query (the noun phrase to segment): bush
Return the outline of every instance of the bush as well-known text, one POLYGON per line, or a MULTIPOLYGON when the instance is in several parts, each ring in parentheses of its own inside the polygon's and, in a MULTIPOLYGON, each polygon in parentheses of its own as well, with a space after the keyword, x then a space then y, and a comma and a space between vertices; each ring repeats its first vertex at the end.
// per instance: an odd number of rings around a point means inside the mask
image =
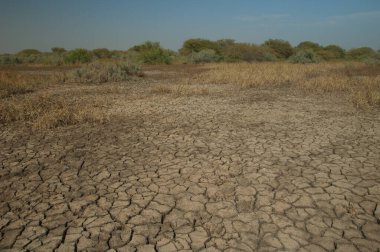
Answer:
POLYGON ((319 62, 318 58, 316 54, 313 50, 300 50, 295 54, 289 58, 289 62, 294 63, 308 64, 309 63, 317 63, 319 62))
POLYGON ((234 62, 235 61, 248 61, 246 62, 259 61, 272 60, 276 58, 271 52, 272 51, 267 48, 262 47, 252 44, 241 43, 237 43, 233 45, 226 48, 223 52, 226 61, 234 62))
POLYGON ((297 49, 302 50, 312 50, 317 53, 319 51, 323 49, 324 48, 317 43, 309 41, 303 41, 305 42, 301 42, 297 47, 297 49))
POLYGON ((329 45, 325 47, 319 52, 318 53, 322 58, 326 60, 339 59, 343 59, 345 56, 345 50, 339 46, 335 45, 329 45))
POLYGON ((79 48, 80 49, 71 50, 65 58, 65 63, 73 64, 78 63, 87 63, 91 61, 92 60, 92 56, 91 52, 85 49, 79 48))
POLYGON ((376 53, 372 48, 366 47, 362 47, 360 48, 356 48, 352 49, 347 52, 347 57, 350 59, 358 60, 362 60, 375 57, 376 53))
POLYGON ((146 64, 170 64, 171 62, 171 52, 168 50, 164 49, 161 47, 159 42, 152 42, 148 41, 143 44, 134 46, 129 50, 128 51, 129 56, 133 56, 140 62, 146 64))
POLYGON ((221 60, 222 60, 223 57, 219 55, 217 55, 215 51, 210 49, 206 49, 197 53, 193 53, 193 54, 189 56, 192 63, 196 63, 194 64, 200 63, 204 63, 217 62, 221 60))
POLYGON ((52 53, 58 54, 62 54, 66 52, 66 49, 61 47, 55 47, 51 48, 52 53))
POLYGON ((21 51, 16 54, 23 57, 28 57, 30 56, 37 55, 41 54, 41 52, 35 49, 25 49, 21 51))
POLYGON ((213 50, 218 54, 220 53, 220 49, 218 43, 219 42, 214 42, 209 40, 203 39, 189 39, 184 42, 182 48, 179 50, 180 54, 187 56, 193 53, 197 53, 203 50, 207 50, 208 49, 213 50))
POLYGON ((271 39, 266 41, 265 41, 263 45, 265 47, 272 49, 275 55, 279 58, 286 59, 290 57, 293 53, 293 48, 289 42, 287 41, 282 40, 278 39, 271 39))
POLYGON ((94 62, 82 67, 67 74, 60 76, 60 80, 64 82, 94 83, 116 82, 128 80, 131 76, 139 76, 139 77, 143 75, 140 67, 137 65, 129 63, 102 63, 94 62))
POLYGON ((107 58, 111 58, 112 56, 112 52, 105 48, 100 48, 92 50, 92 52, 97 58, 102 59, 107 58))

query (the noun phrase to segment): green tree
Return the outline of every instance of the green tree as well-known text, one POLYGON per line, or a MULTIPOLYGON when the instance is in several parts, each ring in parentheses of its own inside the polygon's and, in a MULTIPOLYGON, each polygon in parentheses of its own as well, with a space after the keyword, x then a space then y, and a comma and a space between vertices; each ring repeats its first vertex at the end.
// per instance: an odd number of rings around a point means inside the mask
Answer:
POLYGON ((106 48, 98 48, 93 50, 92 51, 92 52, 96 57, 100 59, 107 58, 111 58, 112 56, 112 52, 110 51, 106 48))
POLYGON ((58 54, 62 54, 66 52, 66 49, 61 47, 54 47, 50 49, 52 50, 51 51, 54 53, 58 54))
POLYGON ((318 55, 322 58, 326 60, 341 59, 343 59, 345 56, 345 50, 339 46, 337 45, 329 45, 325 47, 322 50, 318 51, 318 55))
POLYGON ((209 40, 203 39, 189 39, 184 42, 182 48, 179 50, 180 54, 187 56, 193 53, 199 52, 203 50, 209 49, 214 50, 218 55, 220 52, 219 47, 217 43, 209 40))
POLYGON ((293 53, 293 48, 289 42, 284 40, 278 39, 270 39, 266 41, 265 41, 263 45, 265 47, 272 49, 275 55, 279 58, 286 59, 290 57, 293 53))
POLYGON ((249 62, 256 61, 274 60, 276 57, 273 55, 271 55, 271 50, 268 50, 268 48, 262 47, 254 44, 242 43, 236 43, 224 49, 224 54, 225 60, 230 61, 240 61, 240 60, 249 62))
POLYGON ((348 51, 347 54, 348 58, 351 59, 357 59, 357 60, 374 57, 376 53, 375 52, 372 48, 366 47, 361 47, 359 48, 354 48, 348 51))
POLYGON ((140 62, 147 64, 170 64, 171 62, 171 51, 168 50, 161 47, 159 42, 154 42, 148 41, 144 43, 133 47, 128 51, 137 53, 137 57, 140 62))
POLYGON ((86 63, 91 61, 93 56, 91 52, 87 50, 82 48, 78 48, 69 52, 67 56, 65 58, 65 62, 68 63, 74 64, 75 63, 86 63))
POLYGON ((35 49, 25 49, 17 53, 20 57, 21 56, 27 57, 41 54, 41 52, 39 50, 35 49))
POLYGON ((318 52, 318 51, 323 49, 324 48, 317 43, 309 41, 303 41, 305 42, 301 42, 297 47, 297 49, 306 50, 313 50, 314 52, 318 52))

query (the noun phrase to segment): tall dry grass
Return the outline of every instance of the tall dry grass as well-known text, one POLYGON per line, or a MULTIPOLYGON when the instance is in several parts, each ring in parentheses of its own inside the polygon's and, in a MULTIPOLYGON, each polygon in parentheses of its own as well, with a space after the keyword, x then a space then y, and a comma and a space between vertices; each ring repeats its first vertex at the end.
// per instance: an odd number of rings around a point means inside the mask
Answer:
POLYGON ((0 123, 9 123, 17 121, 25 123, 35 129, 44 129, 53 128, 81 123, 99 123, 107 121, 108 118, 103 108, 104 103, 104 99, 78 99, 72 96, 61 94, 53 94, 46 92, 41 94, 36 94, 26 95, 19 97, 11 97, 3 100, 0 104, 0 123))
POLYGON ((326 93, 339 92, 347 93, 351 98, 354 105, 361 108, 368 107, 380 107, 380 67, 375 65, 368 65, 364 63, 327 63, 303 65, 297 64, 291 64, 283 62, 278 63, 239 63, 215 64, 206 66, 209 70, 199 74, 197 78, 193 80, 197 83, 212 84, 232 84, 242 88, 288 86, 310 92, 326 93))
POLYGON ((48 75, 36 74, 28 74, 12 71, 0 71, 0 99, 16 95, 30 93, 36 91, 38 88, 48 85, 52 77, 48 75))

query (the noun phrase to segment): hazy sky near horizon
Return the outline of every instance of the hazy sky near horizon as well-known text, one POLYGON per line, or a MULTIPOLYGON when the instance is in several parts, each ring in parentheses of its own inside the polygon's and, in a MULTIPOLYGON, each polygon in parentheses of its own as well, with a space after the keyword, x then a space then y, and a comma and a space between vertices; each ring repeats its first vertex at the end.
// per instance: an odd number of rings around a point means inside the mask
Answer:
POLYGON ((148 40, 161 42, 162 46, 175 50, 181 47, 184 40, 191 38, 205 38, 214 40, 224 38, 232 38, 240 42, 261 43, 270 38, 279 38, 287 40, 296 46, 300 41, 311 40, 324 45, 339 44, 347 49, 355 47, 369 46, 380 50, 380 0, 251 0, 62 0, 0 0, 0 53, 15 52, 28 47, 46 51, 55 46, 64 47, 68 49, 79 48, 95 49, 93 48, 125 49, 148 40))

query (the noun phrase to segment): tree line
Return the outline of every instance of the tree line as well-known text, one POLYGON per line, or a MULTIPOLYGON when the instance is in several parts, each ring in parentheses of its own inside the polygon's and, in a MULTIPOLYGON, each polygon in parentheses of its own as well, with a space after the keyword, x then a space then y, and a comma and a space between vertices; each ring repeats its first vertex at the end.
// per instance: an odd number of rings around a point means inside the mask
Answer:
POLYGON ((242 61, 251 62, 274 61, 288 61, 298 63, 313 63, 323 61, 357 60, 373 62, 380 62, 380 50, 376 51, 369 47, 363 47, 346 50, 338 45, 331 45, 323 46, 317 43, 310 41, 305 41, 300 43, 294 47, 287 41, 279 39, 269 39, 260 45, 252 43, 245 43, 237 42, 232 39, 222 39, 214 41, 206 39, 195 38, 186 40, 178 51, 169 50, 162 47, 159 42, 154 42, 148 41, 142 44, 136 45, 126 50, 110 50, 106 48, 101 48, 90 50, 80 48, 72 50, 67 50, 61 47, 54 47, 48 52, 42 52, 35 49, 26 49, 14 54, 4 54, 0 55, 0 64, 47 64, 54 65, 73 64, 90 62, 96 60, 110 60, 114 59, 129 60, 143 64, 197 63, 218 62, 237 62, 242 61))

